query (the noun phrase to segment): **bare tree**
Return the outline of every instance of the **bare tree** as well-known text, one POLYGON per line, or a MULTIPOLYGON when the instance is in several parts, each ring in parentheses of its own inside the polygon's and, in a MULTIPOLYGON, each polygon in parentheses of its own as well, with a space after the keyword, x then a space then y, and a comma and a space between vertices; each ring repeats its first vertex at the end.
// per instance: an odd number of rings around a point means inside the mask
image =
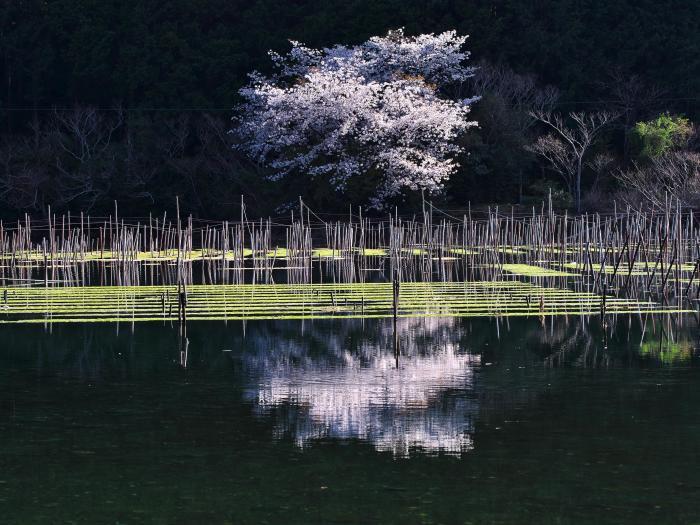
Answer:
MULTIPOLYGON (((537 121, 531 116, 530 112, 552 110, 559 96, 558 90, 552 86, 540 87, 533 75, 517 73, 505 65, 481 62, 476 69, 474 77, 468 79, 469 91, 481 97, 478 106, 481 135, 485 143, 494 146, 504 146, 511 152, 521 152, 530 140, 531 129, 537 121)), ((523 168, 524 164, 522 156, 517 155, 509 157, 517 174, 520 198, 522 198, 524 179, 523 168)), ((501 164, 508 159, 501 158, 501 164)))
POLYGON ((261 167, 230 146, 229 119, 223 119, 209 114, 193 117, 189 113, 162 120, 162 131, 156 140, 157 158, 162 159, 162 164, 178 176, 189 188, 187 195, 194 206, 203 211, 207 210, 207 203, 219 201, 227 194, 222 190, 223 186, 231 186, 232 181, 246 193, 247 198, 254 202, 260 192, 258 188, 248 185, 245 175, 253 170, 257 172, 257 178, 262 178, 264 174, 261 167))
POLYGON ((547 111, 537 110, 529 112, 531 116, 551 128, 553 133, 544 137, 540 137, 530 149, 546 159, 554 170, 564 178, 574 198, 577 212, 581 212, 581 180, 585 157, 602 129, 609 123, 617 117, 616 113, 604 111, 591 113, 573 112, 568 115, 572 125, 568 126, 561 115, 547 111))
POLYGON ((44 210, 49 203, 55 208, 77 206, 87 211, 98 205, 103 205, 122 195, 128 195, 130 199, 150 199, 150 194, 146 191, 153 172, 147 169, 151 163, 135 158, 137 149, 128 136, 124 139, 126 127, 123 112, 119 109, 105 113, 89 108, 78 107, 70 111, 54 111, 45 121, 31 123, 31 136, 19 136, 0 142, 0 201, 13 209, 22 210, 44 210))
POLYGON ((573 150, 565 145, 563 141, 553 134, 548 134, 537 138, 534 144, 526 147, 526 149, 543 157, 548 163, 550 168, 560 176, 564 181, 571 196, 575 196, 576 168, 576 158, 573 150))
POLYGON ((615 162, 615 157, 608 152, 605 151, 597 154, 589 161, 585 164, 595 173, 595 178, 591 187, 595 189, 597 188, 601 178, 601 176, 610 171, 615 162))
POLYGON ((520 74, 503 65, 494 65, 482 61, 478 66, 474 76, 469 81, 475 94, 480 97, 495 96, 502 100, 511 109, 524 115, 524 126, 530 126, 533 121, 527 112, 534 111, 544 111, 549 109, 555 104, 559 97, 559 91, 552 86, 539 87, 534 76, 527 74, 520 74))
POLYGON ((626 190, 623 197, 629 204, 637 204, 643 201, 656 207, 663 207, 668 197, 677 199, 686 206, 697 206, 700 202, 700 153, 686 151, 672 152, 652 160, 649 164, 644 166, 634 165, 631 169, 617 172, 616 177, 626 190))
POLYGON ((91 209, 97 202, 107 196, 110 184, 117 178, 115 153, 112 146, 114 133, 123 125, 123 113, 119 108, 107 118, 93 107, 77 107, 70 111, 54 112, 53 118, 47 123, 46 140, 54 146, 54 163, 57 174, 53 182, 52 201, 56 207, 66 206, 75 201, 80 201, 87 210, 91 209))
POLYGON ((661 109, 659 105, 667 93, 663 88, 655 84, 649 84, 637 75, 628 73, 619 69, 614 69, 608 73, 608 79, 600 84, 609 93, 611 98, 608 106, 611 110, 620 114, 620 128, 624 130, 623 139, 623 162, 628 162, 630 155, 630 135, 629 131, 639 120, 644 118, 653 112, 657 112, 661 109))
POLYGON ((47 184, 48 176, 47 170, 41 166, 41 160, 45 158, 45 148, 37 148, 33 142, 28 137, 15 137, 4 140, 0 145, 0 201, 5 203, 13 209, 22 210, 37 210, 41 208, 41 188, 47 184))

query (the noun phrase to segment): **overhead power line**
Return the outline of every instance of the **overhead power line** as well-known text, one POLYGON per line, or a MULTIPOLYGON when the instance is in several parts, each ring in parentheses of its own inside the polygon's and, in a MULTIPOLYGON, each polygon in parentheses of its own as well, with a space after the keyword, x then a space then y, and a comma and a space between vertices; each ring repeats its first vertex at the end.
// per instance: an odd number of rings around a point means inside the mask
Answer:
MULTIPOLYGON (((232 112, 236 109, 232 107, 223 107, 187 106, 177 107, 173 106, 163 107, 139 107, 129 108, 94 106, 87 105, 85 106, 98 111, 148 112, 169 112, 182 111, 203 112, 207 111, 218 112, 232 112)), ((0 107, 0 111, 25 112, 38 112, 69 111, 75 109, 75 106, 55 106, 50 107, 46 106, 38 107, 14 106, 6 107, 0 107)), ((582 105, 621 104, 620 100, 608 99, 600 99, 598 100, 585 100, 563 101, 557 102, 555 106, 582 105)), ((655 102, 669 102, 700 101, 700 97, 666 97, 655 99, 655 102)))

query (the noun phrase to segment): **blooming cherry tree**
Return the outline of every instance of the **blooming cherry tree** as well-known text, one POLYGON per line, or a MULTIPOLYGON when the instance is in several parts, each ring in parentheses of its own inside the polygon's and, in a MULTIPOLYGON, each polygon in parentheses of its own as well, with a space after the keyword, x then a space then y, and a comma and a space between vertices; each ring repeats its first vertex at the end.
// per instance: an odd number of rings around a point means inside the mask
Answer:
POLYGON ((238 147, 256 160, 274 171, 272 178, 277 179, 296 173, 328 177, 335 188, 341 192, 351 177, 367 174, 374 174, 379 182, 372 203, 377 207, 406 188, 434 193, 440 191, 444 182, 457 168, 456 155, 463 151, 456 141, 460 134, 477 123, 468 120, 470 105, 475 99, 452 100, 443 95, 444 88, 461 82, 473 75, 473 69, 463 64, 469 54, 461 49, 466 39, 453 32, 406 37, 400 29, 353 47, 337 46, 320 50, 311 49, 293 41, 291 51, 285 55, 270 53, 276 69, 269 78, 253 72, 250 84, 239 91, 245 101, 236 120, 236 132, 240 139, 238 147))

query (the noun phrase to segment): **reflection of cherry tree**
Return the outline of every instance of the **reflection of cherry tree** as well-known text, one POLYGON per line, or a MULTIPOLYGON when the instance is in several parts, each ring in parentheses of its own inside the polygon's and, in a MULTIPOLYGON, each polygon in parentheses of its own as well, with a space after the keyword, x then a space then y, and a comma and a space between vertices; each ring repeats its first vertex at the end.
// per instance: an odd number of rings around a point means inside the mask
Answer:
POLYGON ((393 351, 393 335, 391 324, 378 324, 369 329, 365 337, 343 330, 326 337, 326 350, 314 356, 307 340, 275 340, 275 346, 267 346, 263 338, 257 346, 258 353, 247 358, 246 363, 258 383, 249 393, 261 414, 275 414, 277 436, 291 435, 301 448, 316 438, 363 439, 381 451, 390 451, 397 456, 406 456, 413 450, 436 453, 458 454, 473 447, 470 436, 477 405, 468 392, 474 385, 474 366, 480 358, 460 351, 460 340, 464 335, 455 319, 400 319, 398 325, 400 336, 401 354, 397 361, 393 351))

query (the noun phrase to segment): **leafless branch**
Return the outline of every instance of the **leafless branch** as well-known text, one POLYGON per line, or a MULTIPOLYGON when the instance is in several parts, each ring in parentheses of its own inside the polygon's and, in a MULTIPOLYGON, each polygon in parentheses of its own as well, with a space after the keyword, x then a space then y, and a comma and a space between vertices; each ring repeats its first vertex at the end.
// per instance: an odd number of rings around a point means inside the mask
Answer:
POLYGON ((603 128, 619 116, 618 114, 606 111, 601 111, 592 113, 572 112, 568 114, 569 125, 561 114, 539 110, 534 110, 529 113, 533 118, 543 123, 553 131, 553 137, 559 138, 559 143, 555 144, 551 138, 545 140, 538 146, 536 142, 532 149, 546 159, 554 170, 561 174, 565 172, 567 176, 573 179, 569 187, 575 199, 577 211, 580 211, 581 201, 581 180, 585 157, 590 148, 603 128), (569 151, 565 153, 560 150, 564 147, 569 151), (570 163, 567 167, 562 167, 564 162, 570 163))
POLYGON ((615 175, 625 190, 623 198, 633 204, 640 200, 657 207, 662 207, 669 196, 677 199, 686 206, 697 206, 700 202, 700 154, 694 152, 682 151, 667 154, 652 160, 650 164, 645 166, 634 165, 631 169, 618 171, 615 175))

